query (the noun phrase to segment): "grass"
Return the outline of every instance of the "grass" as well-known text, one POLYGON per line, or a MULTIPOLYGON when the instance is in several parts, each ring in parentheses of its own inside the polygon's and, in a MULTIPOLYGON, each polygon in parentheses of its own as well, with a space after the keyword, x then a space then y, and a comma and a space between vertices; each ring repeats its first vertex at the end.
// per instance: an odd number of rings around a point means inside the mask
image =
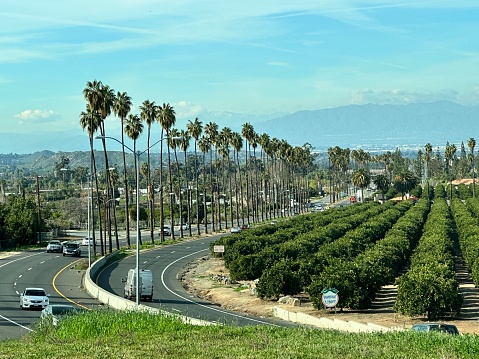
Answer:
POLYGON ((0 342, 0 358, 67 358, 71 359, 84 358, 205 358, 209 359, 232 358, 382 358, 458 358, 465 359, 479 357, 479 336, 470 335, 462 336, 455 336, 438 333, 418 333, 409 331, 401 332, 366 334, 357 334, 302 328, 287 328, 263 326, 238 327, 230 326, 211 326, 201 327, 184 324, 174 317, 168 317, 142 312, 117 312, 105 310, 94 312, 90 311, 76 316, 65 318, 57 328, 46 324, 37 327, 34 333, 20 339, 0 342))

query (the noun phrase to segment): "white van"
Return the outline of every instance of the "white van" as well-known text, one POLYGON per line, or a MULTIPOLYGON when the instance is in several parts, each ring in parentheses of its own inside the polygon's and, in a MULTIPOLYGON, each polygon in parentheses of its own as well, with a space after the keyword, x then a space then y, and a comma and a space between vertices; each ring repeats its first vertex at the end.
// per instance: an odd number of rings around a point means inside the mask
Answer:
MULTIPOLYGON (((147 300, 152 301, 153 295, 153 291, 152 274, 151 270, 140 269, 140 283, 139 290, 140 300, 143 299, 147 300)), ((132 299, 136 298, 136 269, 128 269, 127 279, 122 279, 122 282, 125 283, 124 288, 124 297, 132 300, 132 299)))

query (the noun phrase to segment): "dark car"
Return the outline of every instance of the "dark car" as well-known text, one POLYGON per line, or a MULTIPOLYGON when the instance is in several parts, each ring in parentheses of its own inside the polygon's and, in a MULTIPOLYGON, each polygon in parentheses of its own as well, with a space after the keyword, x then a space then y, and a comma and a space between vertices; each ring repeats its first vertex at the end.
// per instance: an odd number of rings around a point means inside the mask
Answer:
POLYGON ((241 226, 241 230, 247 230, 251 227, 247 224, 244 224, 241 226))
POLYGON ((437 323, 422 323, 418 324, 414 324, 411 329, 414 331, 421 332, 430 332, 432 331, 441 332, 454 335, 459 335, 459 332, 456 326, 451 324, 437 323))
POLYGON ((81 256, 81 251, 80 246, 78 243, 74 242, 67 242, 63 247, 63 256, 69 255, 76 256, 81 256))

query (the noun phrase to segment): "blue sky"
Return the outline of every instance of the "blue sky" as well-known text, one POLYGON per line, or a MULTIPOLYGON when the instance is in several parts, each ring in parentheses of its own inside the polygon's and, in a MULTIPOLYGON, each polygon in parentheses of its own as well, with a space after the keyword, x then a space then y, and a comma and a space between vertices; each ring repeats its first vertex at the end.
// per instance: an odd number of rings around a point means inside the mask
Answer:
MULTIPOLYGON (((442 99, 469 105, 479 104, 479 2, 470 0, 414 1, 375 0, 243 1, 239 2, 188 0, 166 1, 142 0, 47 0, 37 1, 17 0, 3 3, 0 12, 0 59, 1 133, 40 133, 44 131, 80 131, 79 115, 86 105, 82 92, 87 81, 99 80, 120 92, 126 91, 132 98, 135 112, 144 100, 171 104, 177 112, 177 127, 182 128, 197 116, 204 123, 212 122, 238 129, 242 123, 272 119, 282 114, 354 104, 427 102, 442 99)), ((120 121, 112 117, 108 122, 108 128, 117 129, 120 121)))

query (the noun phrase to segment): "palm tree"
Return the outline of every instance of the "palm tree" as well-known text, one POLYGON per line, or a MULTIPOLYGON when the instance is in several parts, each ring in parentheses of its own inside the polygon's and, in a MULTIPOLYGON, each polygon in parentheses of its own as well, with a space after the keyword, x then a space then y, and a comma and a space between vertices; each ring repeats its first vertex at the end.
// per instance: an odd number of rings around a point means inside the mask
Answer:
POLYGON ((191 186, 189 183, 188 179, 187 152, 190 144, 191 136, 188 131, 182 130, 179 132, 179 136, 182 139, 177 142, 184 155, 184 175, 186 183, 187 202, 187 221, 189 234, 190 238, 192 236, 191 225, 192 221, 191 216, 191 186))
MULTIPOLYGON (((178 129, 172 127, 169 132, 171 136, 167 140, 168 145, 174 152, 175 161, 176 167, 176 174, 178 187, 179 211, 179 220, 180 234, 180 238, 183 238, 183 221, 182 198, 182 192, 181 177, 179 163, 177 155, 177 149, 181 143, 176 138, 180 137, 180 133, 178 129)), ((176 193, 174 188, 170 187, 171 191, 170 192, 170 202, 172 202, 174 196, 176 199, 176 193)), ((172 178, 171 171, 170 174, 170 183, 173 183, 172 178)), ((174 217, 174 213, 171 216, 172 220, 174 217)), ((174 227, 173 220, 172 222, 172 228, 174 227)), ((174 208, 173 204, 171 208, 174 208)))
POLYGON ((147 164, 148 172, 146 177, 147 181, 148 204, 149 212, 149 217, 150 235, 152 244, 154 244, 154 197, 153 184, 151 180, 150 151, 150 136, 151 126, 155 121, 157 117, 157 107, 154 101, 145 100, 140 107, 140 115, 141 119, 147 124, 147 164))
POLYGON ((373 181, 373 182, 376 186, 377 189, 380 190, 383 195, 389 190, 390 183, 389 180, 388 176, 384 174, 380 174, 378 175, 377 175, 373 181))
POLYGON ((469 157, 468 159, 472 166, 473 180, 473 185, 472 190, 473 194, 473 198, 475 198, 475 160, 474 151, 476 143, 475 139, 471 137, 468 141, 467 144, 470 151, 469 157))
MULTIPOLYGON (((86 87, 83 91, 84 96, 88 103, 92 116, 98 116, 99 121, 98 126, 100 133, 103 137, 102 141, 105 160, 106 171, 108 174, 108 159, 106 149, 105 133, 104 124, 104 119, 110 114, 112 101, 114 97, 114 92, 107 86, 102 84, 102 82, 94 80, 93 82, 88 81, 86 87)), ((94 172, 97 189, 97 195, 99 218, 101 253, 102 257, 106 251, 103 241, 103 235, 102 231, 100 201, 97 173, 94 172)), ((111 228, 110 230, 110 244, 111 242, 111 228)), ((106 207, 107 201, 104 201, 106 207)))
MULTIPOLYGON (((204 132, 207 137, 210 144, 210 177, 211 199, 212 226, 212 231, 214 232, 216 231, 215 224, 216 209, 215 196, 215 188, 217 193, 219 193, 218 176, 217 178, 218 171, 216 171, 216 182, 214 187, 213 182, 213 171, 214 163, 216 163, 217 152, 218 136, 218 126, 215 122, 210 122, 205 125, 204 132), (213 162, 212 154, 213 152, 213 146, 215 149, 215 162, 213 162)), ((219 228, 221 231, 221 223, 219 223, 219 228)))
POLYGON ((426 164, 425 175, 426 180, 427 184, 428 194, 429 196, 429 165, 431 158, 432 149, 432 145, 429 143, 428 142, 425 146, 425 151, 424 160, 426 164))
POLYGON ((452 160, 455 154, 457 149, 455 145, 455 144, 450 145, 449 142, 447 142, 444 155, 446 160, 446 172, 448 176, 448 180, 450 181, 450 200, 452 200, 452 182, 453 178, 452 169, 452 160))
POLYGON ((364 202, 364 188, 366 188, 370 185, 371 178, 369 174, 364 168, 359 168, 354 174, 352 178, 352 183, 353 181, 354 186, 361 189, 361 201, 364 202))
MULTIPOLYGON (((163 103, 163 105, 158 108, 158 114, 157 120, 160 124, 162 128, 161 133, 161 139, 163 139, 164 131, 166 131, 166 138, 170 137, 169 134, 170 128, 175 125, 176 121, 176 116, 174 108, 168 104, 163 103)), ((160 190, 160 228, 163 229, 164 223, 163 196, 164 198, 163 187, 163 159, 162 161, 163 153, 163 141, 160 140, 160 184, 159 182, 160 190)), ((172 192, 171 173, 170 147, 167 144, 168 158, 168 170, 170 182, 169 185, 170 193, 172 192)), ((160 230, 160 240, 163 241, 164 240, 163 231, 164 230, 160 230)), ((173 214, 173 210, 171 200, 170 205, 171 217, 173 214)), ((174 232, 172 229, 171 234, 171 238, 174 239, 174 232)), ((173 230, 173 218, 171 218, 172 221, 171 225, 173 230)))
POLYGON ((131 245, 130 240, 129 213, 129 192, 127 176, 126 158, 125 154, 124 135, 124 122, 128 114, 131 110, 132 104, 130 96, 128 96, 126 92, 122 93, 118 92, 114 101, 113 108, 114 114, 120 118, 121 122, 121 141, 122 147, 123 169, 123 179, 125 198, 125 212, 126 234, 127 245, 129 249, 131 245))
POLYGON ((236 207, 236 218, 237 226, 239 226, 239 212, 240 214, 239 205, 241 201, 241 215, 244 225, 244 214, 243 197, 242 182, 240 165, 239 158, 239 152, 242 148, 243 144, 242 138, 240 134, 236 132, 232 133, 230 142, 232 147, 233 147, 234 153, 233 155, 236 160, 236 170, 234 174, 235 189, 235 193, 236 199, 235 197, 236 207), (238 188, 238 182, 236 177, 238 173, 239 179, 239 191, 238 188))
MULTIPOLYGON (((86 107, 86 112, 82 112, 80 115, 80 124, 83 130, 86 128, 88 132, 90 145, 90 169, 88 185, 90 188, 91 179, 93 175, 96 183, 96 187, 98 190, 98 181, 96 165, 93 142, 93 134, 98 130, 101 120, 97 112, 92 112, 89 103, 86 107)), ((93 244, 93 253, 96 253, 96 238, 95 231, 94 210, 91 211, 93 228, 92 234, 93 244)), ((101 232, 101 220, 100 223, 100 234, 101 232)), ((99 218, 101 218, 100 211, 99 212, 99 218)), ((93 199, 92 201, 92 210, 93 208, 93 199)), ((97 204, 99 210, 99 201, 97 204)), ((90 197, 90 189, 88 195, 90 197)), ((97 200, 99 198, 97 195, 97 200)))
POLYGON ((250 149, 250 143, 254 138, 255 134, 253 126, 249 123, 245 123, 242 127, 242 131, 241 133, 246 142, 245 150, 246 150, 245 173, 246 195, 246 213, 248 225, 250 222, 250 186, 249 181, 250 154, 251 150, 250 149))
POLYGON ((227 198, 229 198, 230 208, 230 217, 232 222, 232 208, 231 193, 232 189, 230 171, 230 159, 229 154, 230 152, 229 143, 231 139, 232 133, 231 129, 229 127, 225 127, 220 131, 219 138, 220 138, 219 153, 222 158, 222 168, 223 166, 222 176, 223 190, 225 195, 223 196, 224 206, 224 210, 223 214, 225 219, 225 228, 228 228, 227 205, 227 198), (228 195, 226 195, 226 186, 225 181, 228 177, 229 186, 228 195))
POLYGON ((203 174, 203 197, 204 215, 205 231, 206 235, 208 232, 208 222, 206 198, 206 172, 207 174, 206 167, 206 153, 210 152, 211 146, 208 136, 202 136, 198 141, 198 146, 203 155, 203 170, 202 168, 203 174))
MULTIPOLYGON (((139 183, 139 178, 136 178, 138 175, 138 166, 140 165, 137 160, 136 142, 143 130, 143 125, 139 116, 135 114, 130 114, 125 121, 125 126, 124 130, 126 134, 133 142, 133 151, 135 155, 134 158, 135 158, 134 165, 135 172, 136 183, 139 183)), ((140 188, 136 188, 137 203, 139 203, 140 188)), ((141 235, 139 241, 140 245, 142 244, 141 235)), ((139 212, 139 207, 135 209, 139 212)), ((137 212, 137 219, 139 214, 137 212)), ((136 225, 139 226, 139 224, 136 225)))
POLYGON ((196 202, 197 224, 197 234, 200 235, 200 230, 199 207, 199 186, 198 175, 197 152, 197 144, 198 140, 202 133, 203 128, 202 127, 202 122, 196 117, 193 123, 190 119, 187 125, 187 130, 188 132, 194 140, 194 178, 196 190, 195 192, 196 198, 196 202))
POLYGON ((405 194, 415 187, 417 185, 418 181, 417 177, 414 174, 414 173, 408 170, 402 170, 400 173, 395 176, 393 184, 397 191, 401 193, 402 197, 403 200, 405 195, 405 194))

